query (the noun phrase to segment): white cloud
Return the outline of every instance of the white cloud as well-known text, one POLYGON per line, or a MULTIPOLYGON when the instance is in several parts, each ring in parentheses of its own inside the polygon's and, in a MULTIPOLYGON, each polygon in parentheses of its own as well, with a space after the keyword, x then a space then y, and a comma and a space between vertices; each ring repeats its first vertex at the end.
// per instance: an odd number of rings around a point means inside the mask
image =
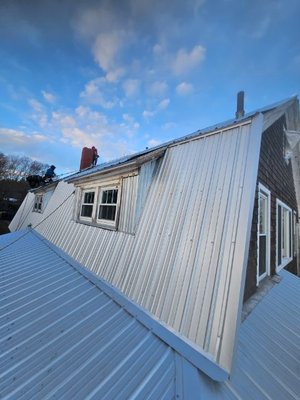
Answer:
POLYGON ((104 92, 104 86, 106 82, 105 78, 97 78, 88 82, 85 86, 84 91, 80 93, 80 97, 86 102, 90 104, 96 104, 106 109, 110 109, 114 107, 117 103, 117 99, 111 100, 106 100, 106 99, 103 92, 104 92))
POLYGON ((147 143, 149 147, 153 147, 157 146, 162 143, 160 140, 153 139, 149 139, 147 143))
POLYGON ((167 129, 172 129, 176 127, 176 124, 173 122, 169 122, 165 123, 162 127, 164 129, 169 130, 167 129))
POLYGON ((139 92, 140 88, 140 81, 136 79, 128 79, 123 83, 123 87, 126 97, 132 97, 136 96, 139 92))
POLYGON ((170 102, 170 99, 168 98, 163 99, 160 103, 159 102, 158 109, 161 110, 165 109, 169 106, 170 102))
POLYGON ((115 66, 116 61, 116 57, 122 47, 122 36, 121 32, 115 31, 111 31, 113 32, 108 32, 102 33, 97 36, 92 49, 94 54, 95 60, 104 71, 108 71, 115 66))
POLYGON ((140 125, 138 122, 136 122, 134 118, 128 114, 123 114, 123 116, 122 116, 125 122, 132 128, 136 130, 137 129, 141 126, 140 125))
POLYGON ((149 119, 155 115, 155 113, 151 111, 145 110, 144 110, 142 114, 145 119, 149 119))
POLYGON ((112 70, 108 72, 107 71, 106 77, 106 81, 108 82, 115 83, 119 81, 121 77, 125 74, 125 69, 121 67, 119 67, 117 68, 112 70))
POLYGON ((37 123, 41 128, 45 128, 48 123, 48 116, 46 111, 43 105, 35 99, 33 98, 32 98, 28 100, 28 103, 32 109, 32 113, 30 115, 31 119, 37 123))
POLYGON ((14 146, 14 151, 19 151, 24 147, 28 146, 33 145, 36 143, 50 141, 50 138, 44 135, 35 133, 30 135, 31 134, 28 134, 23 131, 13 129, 5 128, 0 128, 0 143, 4 144, 8 144, 9 143, 14 146))
POLYGON ((193 92, 194 89, 192 84, 185 82, 181 82, 181 83, 177 85, 176 90, 177 94, 182 96, 187 95, 193 92))
POLYGON ((175 58, 172 63, 171 67, 175 75, 179 76, 188 72, 192 70, 204 60, 206 52, 206 50, 202 45, 197 45, 189 52, 185 49, 180 49, 177 53, 175 58))
POLYGON ((53 93, 42 90, 42 94, 44 98, 48 103, 53 104, 56 102, 56 97, 53 93))
POLYGON ((164 96, 167 90, 168 90, 168 86, 166 82, 164 81, 155 81, 155 82, 151 84, 149 91, 151 95, 158 96, 164 96))

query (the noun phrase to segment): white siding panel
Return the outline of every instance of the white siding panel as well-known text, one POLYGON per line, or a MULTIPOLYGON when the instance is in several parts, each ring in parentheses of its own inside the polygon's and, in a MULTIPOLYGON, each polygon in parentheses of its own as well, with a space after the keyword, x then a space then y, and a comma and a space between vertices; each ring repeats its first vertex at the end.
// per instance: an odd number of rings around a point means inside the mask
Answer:
POLYGON ((152 182, 153 177, 161 162, 161 158, 157 160, 154 160, 146 163, 141 166, 139 176, 138 192, 137 196, 136 213, 136 220, 135 222, 137 226, 143 210, 150 186, 152 182))
POLYGON ((137 199, 137 190, 139 178, 138 176, 133 176, 131 177, 123 178, 122 183, 122 194, 120 210, 120 215, 118 229, 122 232, 131 233, 133 234, 135 230, 135 219, 137 199))
POLYGON ((38 218, 50 217, 36 228, 44 236, 94 272, 120 289, 125 294, 206 351, 224 368, 230 371, 238 318, 238 310, 243 289, 243 263, 247 258, 247 233, 250 229, 255 191, 260 142, 261 127, 256 129, 249 122, 230 129, 169 147, 156 171, 154 163, 148 163, 139 176, 124 179, 120 223, 123 231, 135 231, 135 235, 117 231, 111 231, 85 225, 72 221, 74 203, 73 186, 60 182, 47 208, 47 214, 38 218), (136 215, 142 217, 134 229, 136 215), (246 212, 242 211, 246 207, 250 209, 246 212))

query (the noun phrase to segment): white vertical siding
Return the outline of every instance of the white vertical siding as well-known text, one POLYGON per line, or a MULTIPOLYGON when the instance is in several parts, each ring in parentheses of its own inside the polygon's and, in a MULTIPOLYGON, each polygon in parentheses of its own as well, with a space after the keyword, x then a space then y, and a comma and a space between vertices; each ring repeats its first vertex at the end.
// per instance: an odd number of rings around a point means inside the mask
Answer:
POLYGON ((134 233, 135 229, 135 219, 137 199, 137 190, 139 179, 137 175, 131 177, 123 178, 122 183, 122 194, 120 210, 120 215, 118 228, 121 232, 134 233))
POLYGON ((136 227, 135 236, 122 232, 110 231, 77 223, 71 220, 74 204, 73 186, 63 183, 59 184, 47 207, 48 219, 36 228, 40 233, 80 262, 120 289, 132 299, 209 353, 224 368, 229 371, 231 367, 241 293, 243 289, 243 264, 247 258, 247 233, 250 229, 258 163, 262 121, 258 127, 249 123, 184 143, 169 148, 154 175, 154 162, 141 171, 140 177, 124 178, 120 222, 120 229, 128 231, 134 230, 135 215, 142 215, 136 227), (61 207, 56 208, 69 196, 61 207))

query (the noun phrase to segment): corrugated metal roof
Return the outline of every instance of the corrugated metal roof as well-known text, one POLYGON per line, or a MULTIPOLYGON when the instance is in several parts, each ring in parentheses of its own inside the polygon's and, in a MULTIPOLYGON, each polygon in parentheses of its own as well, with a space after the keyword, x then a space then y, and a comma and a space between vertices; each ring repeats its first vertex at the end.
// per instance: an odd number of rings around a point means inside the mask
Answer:
POLYGON ((170 399, 175 397, 175 368, 173 350, 130 315, 118 304, 85 277, 68 261, 61 257, 42 240, 32 233, 19 232, 0 237, 1 292, 0 311, 0 397, 4 399, 46 399, 50 398, 71 399, 123 399, 128 398, 151 399, 170 399))
POLYGON ((122 291, 127 296, 194 343, 199 350, 209 354, 226 371, 230 371, 243 288, 243 264, 247 262, 248 244, 256 182, 262 124, 261 114, 257 119, 220 132, 216 135, 201 136, 194 140, 169 148, 153 178, 136 231, 135 236, 120 232, 114 232, 77 223, 73 221, 74 195, 68 198, 72 193, 72 185, 60 183, 53 195, 43 216, 30 213, 23 226, 34 220, 32 224, 44 236, 77 260, 122 291))
POLYGON ((203 374, 199 373, 182 359, 182 363, 186 390, 185 399, 244 400, 298 400, 300 391, 300 279, 283 269, 280 273, 283 279, 270 290, 242 324, 240 330, 235 366, 231 379, 223 383, 214 382, 203 374))
POLYGON ((243 323, 240 330, 240 335, 235 368, 232 381, 225 384, 224 397, 239 399, 255 400, 259 399, 264 400, 298 400, 300 392, 300 279, 286 271, 282 270, 280 274, 283 281, 273 287, 243 323))
MULTIPOLYGON (((185 142, 174 142, 167 150, 159 168, 154 175, 135 236, 120 232, 113 232, 77 223, 73 219, 74 198, 72 185, 59 184, 43 216, 30 213, 22 226, 32 222, 39 232, 84 265, 112 284, 164 322, 197 345, 199 350, 207 353, 226 370, 230 372, 237 329, 239 324, 241 300, 248 252, 248 244, 254 199, 261 134, 263 127, 261 114, 252 120, 245 118, 240 124, 211 135, 197 136, 185 142), (46 217, 46 222, 40 223, 46 217)), ((134 194, 136 190, 130 181, 123 188, 134 194)), ((279 105, 284 109, 296 99, 292 99, 279 105)), ((143 185, 141 174, 138 185, 143 185)), ((277 104, 266 109, 272 111, 277 104)))
POLYGON ((0 236, 0 270, 1 274, 0 329, 0 397, 6 399, 47 399, 51 398, 76 399, 183 399, 274 400, 298 400, 300 391, 300 342, 299 338, 300 316, 300 280, 283 269, 280 273, 283 279, 271 289, 243 323, 241 327, 235 368, 231 381, 220 383, 212 381, 125 311, 123 307, 97 285, 97 278, 89 279, 89 275, 71 258, 63 255, 61 251, 32 232, 19 232, 0 236))
POLYGON ((89 168, 86 170, 80 171, 65 178, 66 181, 71 181, 75 179, 92 175, 109 169, 116 166, 121 165, 162 148, 166 148, 172 145, 188 140, 190 140, 199 136, 218 130, 224 130, 230 127, 234 128, 234 125, 238 125, 254 117, 259 113, 263 113, 265 116, 264 130, 273 123, 278 116, 282 115, 291 104, 297 100, 297 96, 293 96, 293 97, 280 101, 245 114, 244 116, 238 119, 230 119, 197 131, 192 133, 148 149, 107 162, 98 165, 98 166, 89 168))

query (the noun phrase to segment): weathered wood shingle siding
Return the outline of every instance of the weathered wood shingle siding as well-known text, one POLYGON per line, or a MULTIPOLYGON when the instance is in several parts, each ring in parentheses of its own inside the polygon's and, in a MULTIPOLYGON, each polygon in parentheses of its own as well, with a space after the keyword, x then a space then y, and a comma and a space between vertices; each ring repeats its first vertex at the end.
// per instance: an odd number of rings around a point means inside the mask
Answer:
MULTIPOLYGON (((287 164, 284 158, 284 149, 286 142, 286 138, 284 133, 285 117, 281 117, 263 133, 261 146, 258 176, 258 181, 271 191, 271 250, 270 265, 271 275, 275 274, 276 264, 276 199, 281 200, 293 210, 297 211, 297 203, 293 178, 291 162, 287 164)), ((257 254, 257 232, 258 210, 258 191, 256 191, 255 203, 254 207, 252 225, 248 264, 244 300, 248 299, 256 290, 257 254)), ((285 268, 296 274, 296 259, 294 258, 285 268)))

